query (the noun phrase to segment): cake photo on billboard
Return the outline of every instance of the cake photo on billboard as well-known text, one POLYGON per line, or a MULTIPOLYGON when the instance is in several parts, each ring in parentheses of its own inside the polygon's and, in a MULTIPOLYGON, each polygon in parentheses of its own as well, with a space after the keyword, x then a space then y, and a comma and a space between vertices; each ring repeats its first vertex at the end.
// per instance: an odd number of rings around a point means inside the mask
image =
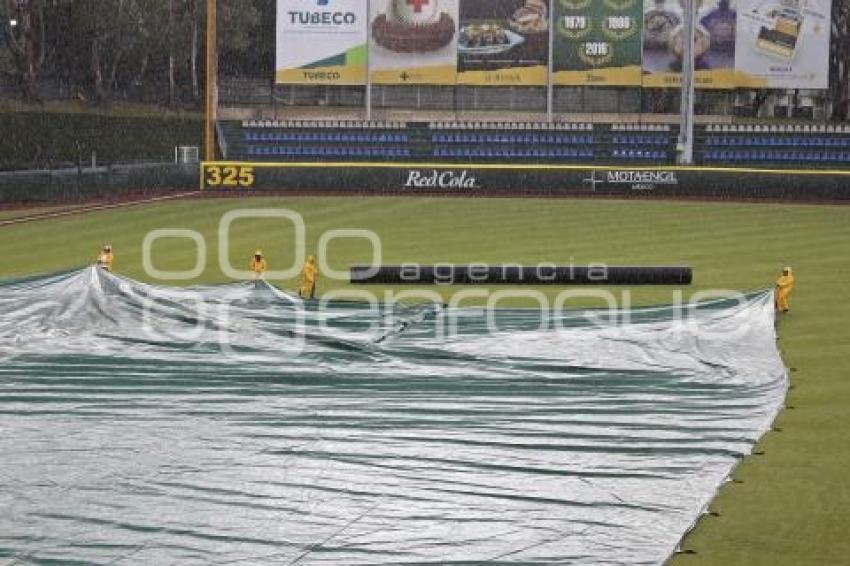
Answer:
POLYGON ((387 0, 385 11, 377 16, 372 25, 372 35, 376 43, 389 50, 404 53, 423 53, 438 50, 448 45, 454 39, 456 24, 449 14, 440 10, 440 0, 387 0))

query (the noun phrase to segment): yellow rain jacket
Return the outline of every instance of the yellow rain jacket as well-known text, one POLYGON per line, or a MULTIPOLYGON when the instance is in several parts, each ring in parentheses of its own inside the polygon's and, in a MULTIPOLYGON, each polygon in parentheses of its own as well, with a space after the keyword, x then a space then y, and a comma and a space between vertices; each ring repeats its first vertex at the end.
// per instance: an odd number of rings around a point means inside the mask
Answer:
POLYGON ((249 263, 249 270, 254 273, 255 278, 259 278, 263 276, 267 269, 267 263, 260 251, 257 251, 249 263))
POLYGON ((775 301, 776 309, 782 312, 789 312, 789 302, 790 296, 795 284, 795 280, 790 267, 785 267, 782 274, 776 281, 775 296, 775 301))
POLYGON ((105 248, 98 257, 97 261, 97 265, 103 269, 110 272, 113 270, 114 255, 110 248, 108 252, 105 248))
POLYGON ((299 290, 299 295, 303 298, 313 298, 315 294, 316 281, 318 276, 318 269, 315 258, 314 256, 309 256, 302 270, 302 279, 301 286, 299 290))

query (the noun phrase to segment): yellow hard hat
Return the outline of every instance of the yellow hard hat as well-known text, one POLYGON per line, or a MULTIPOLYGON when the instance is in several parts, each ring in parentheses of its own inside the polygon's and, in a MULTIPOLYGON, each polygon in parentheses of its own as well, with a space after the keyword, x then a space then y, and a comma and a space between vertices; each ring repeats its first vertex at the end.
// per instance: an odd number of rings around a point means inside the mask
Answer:
POLYGON ((107 252, 111 252, 112 251, 112 247, 111 244, 106 244, 103 246, 103 250, 107 252))
POLYGON ((783 268, 783 273, 787 274, 791 274, 792 272, 792 268, 789 266, 787 266, 783 268))
POLYGON ((258 250, 255 251, 254 255, 257 256, 261 256, 263 255, 262 251, 258 249, 258 250))

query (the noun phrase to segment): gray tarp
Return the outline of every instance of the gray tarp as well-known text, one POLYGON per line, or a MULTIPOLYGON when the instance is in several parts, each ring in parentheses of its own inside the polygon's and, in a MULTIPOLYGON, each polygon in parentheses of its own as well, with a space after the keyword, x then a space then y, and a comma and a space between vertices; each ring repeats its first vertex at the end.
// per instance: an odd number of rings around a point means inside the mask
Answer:
POLYGON ((673 308, 635 309, 610 318, 597 313, 392 307, 337 303, 322 309, 302 304, 262 282, 182 290, 144 285, 91 269, 0 285, 0 557, 104 563, 252 563, 349 564, 495 563, 660 564, 671 554, 739 459, 769 427, 783 401, 788 379, 776 345, 770 293, 702 304, 682 320, 673 308))

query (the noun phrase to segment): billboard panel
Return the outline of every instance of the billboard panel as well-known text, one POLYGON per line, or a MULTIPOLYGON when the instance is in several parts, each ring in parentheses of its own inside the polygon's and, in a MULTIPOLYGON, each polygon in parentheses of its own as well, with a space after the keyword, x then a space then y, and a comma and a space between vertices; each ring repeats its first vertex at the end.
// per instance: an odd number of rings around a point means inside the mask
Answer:
POLYGON ((522 85, 529 86, 545 86, 547 82, 549 42, 549 0, 460 0, 460 26, 458 42, 458 84, 484 86, 522 85))
MULTIPOLYGON (((695 57, 695 86, 699 88, 730 89, 737 85, 735 66, 736 22, 738 15, 736 9, 736 0, 697 0, 698 11, 696 23, 694 53, 695 57)), ((647 87, 681 87, 682 56, 684 35, 682 6, 679 0, 644 0, 643 85, 647 87)))
POLYGON ((370 17, 371 35, 369 50, 369 66, 373 84, 394 85, 417 84, 450 85, 456 84, 458 27, 459 13, 458 0, 372 0, 370 17))
POLYGON ((362 0, 326 0, 318 2, 305 2, 301 0, 277 0, 276 82, 282 84, 360 85, 366 83, 366 47, 367 37, 366 6, 362 0))
POLYGON ((559 85, 629 86, 641 84, 641 24, 642 0, 554 0, 553 51, 553 83, 559 85))
POLYGON ((831 23, 831 2, 827 0, 738 0, 741 7, 737 26, 738 40, 736 48, 737 67, 740 86, 772 88, 828 88, 828 69, 831 23))

